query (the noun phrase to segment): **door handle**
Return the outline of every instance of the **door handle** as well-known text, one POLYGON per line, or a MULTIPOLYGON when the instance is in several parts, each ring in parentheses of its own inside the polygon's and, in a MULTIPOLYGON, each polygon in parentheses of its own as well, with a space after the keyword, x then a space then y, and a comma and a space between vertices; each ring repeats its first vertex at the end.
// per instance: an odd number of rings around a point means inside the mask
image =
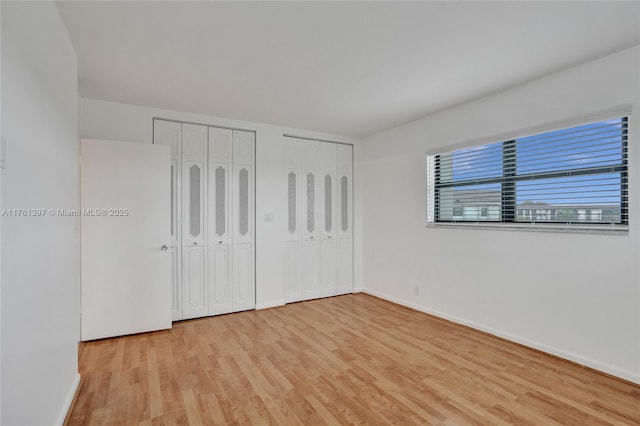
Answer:
POLYGON ((169 247, 165 244, 161 246, 161 250, 163 251, 167 251, 169 247))

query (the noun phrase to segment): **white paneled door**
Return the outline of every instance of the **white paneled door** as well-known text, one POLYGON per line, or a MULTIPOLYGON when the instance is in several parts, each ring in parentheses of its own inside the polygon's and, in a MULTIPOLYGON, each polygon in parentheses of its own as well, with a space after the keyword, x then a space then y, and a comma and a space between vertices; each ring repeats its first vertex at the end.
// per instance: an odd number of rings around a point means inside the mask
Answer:
POLYGON ((209 128, 209 203, 210 207, 208 215, 209 219, 209 286, 210 290, 209 305, 209 315, 225 314, 232 312, 231 266, 231 233, 230 229, 231 197, 233 131, 229 129, 215 128, 209 128))
POLYGON ((321 189, 320 193, 321 205, 321 249, 320 260, 321 268, 320 272, 321 286, 321 295, 324 297, 336 295, 337 284, 336 255, 337 257, 336 236, 336 227, 337 223, 336 218, 336 154, 337 156, 336 144, 332 143, 320 143, 321 175, 321 189))
POLYGON ((205 316, 208 314, 208 281, 206 247, 206 236, 208 224, 206 217, 208 204, 207 185, 208 162, 207 157, 208 131, 207 126, 183 124, 182 131, 182 251, 183 258, 182 267, 182 319, 187 319, 205 316))
POLYGON ((176 181, 171 183, 172 243, 177 254, 173 269, 173 321, 177 320, 230 313, 255 308, 255 261, 254 243, 255 209, 254 203, 255 169, 255 132, 228 129, 156 119, 154 123, 154 143, 172 147, 172 168, 176 181))
POLYGON ((303 217, 300 212, 300 207, 303 200, 302 186, 303 180, 301 172, 301 144, 295 139, 285 137, 283 141, 283 163, 287 181, 287 211, 286 232, 284 254, 284 302, 292 302, 302 300, 302 278, 301 257, 302 251, 301 230, 305 225, 302 220, 303 217))
POLYGON ((155 120, 154 125, 154 138, 156 144, 169 146, 171 151, 170 182, 170 223, 171 243, 170 247, 171 255, 172 320, 182 320, 182 261, 181 224, 179 220, 182 205, 180 196, 181 174, 182 167, 181 160, 181 150, 182 124, 176 122, 155 120))
POLYGON ((321 198, 320 157, 320 145, 319 141, 300 140, 301 152, 302 174, 304 181, 302 188, 303 195, 301 208, 303 219, 302 244, 302 296, 303 300, 311 299, 320 297, 320 247, 321 225, 321 210, 320 202, 321 198))
POLYGON ((292 302, 353 292, 353 239, 352 146, 348 145, 302 139, 285 136, 283 142, 283 164, 286 180, 286 190, 288 202, 284 254, 285 302, 292 302))
POLYGON ((255 133, 246 131, 233 130, 232 189, 232 207, 231 211, 232 223, 232 244, 233 248, 232 259, 232 307, 234 312, 246 310, 255 309, 254 236, 254 173, 255 133))
POLYGON ((336 147, 336 198, 335 221, 337 254, 336 265, 337 294, 344 294, 352 292, 354 283, 353 276, 353 262, 354 262, 353 251, 353 147, 348 145, 338 144, 336 147))
POLYGON ((82 140, 81 145, 81 280, 81 304, 82 322, 81 337, 83 341, 155 330, 171 328, 171 260, 174 255, 168 247, 171 243, 170 174, 171 155, 169 147, 112 141, 82 140))

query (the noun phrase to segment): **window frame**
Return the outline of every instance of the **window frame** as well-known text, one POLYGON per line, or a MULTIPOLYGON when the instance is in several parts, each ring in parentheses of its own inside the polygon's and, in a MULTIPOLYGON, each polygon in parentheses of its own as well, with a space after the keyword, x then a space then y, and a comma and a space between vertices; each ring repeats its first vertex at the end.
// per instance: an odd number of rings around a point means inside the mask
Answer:
POLYGON ((616 231, 628 232, 629 220, 629 126, 633 116, 629 107, 606 115, 596 115, 582 120, 542 127, 526 132, 519 132, 524 136, 486 139, 479 143, 469 144, 443 149, 428 156, 427 170, 430 174, 427 184, 428 188, 427 199, 427 226, 520 229, 550 231, 562 230, 571 231, 616 231), (519 183, 542 178, 559 178, 573 176, 595 176, 606 173, 620 173, 620 222, 613 223, 608 221, 592 222, 569 221, 565 222, 542 222, 518 220, 515 185, 519 183), (621 119, 621 164, 556 170, 548 172, 535 172, 517 173, 516 146, 517 140, 530 136, 535 136, 561 130, 567 130, 584 125, 602 122, 613 119, 621 119), (439 201, 440 195, 439 190, 444 189, 485 184, 500 184, 500 220, 476 219, 466 220, 438 219, 440 205, 439 201), (484 146, 494 144, 500 140, 502 145, 502 175, 497 177, 476 178, 442 183, 440 177, 441 155, 450 154, 465 148, 484 146))

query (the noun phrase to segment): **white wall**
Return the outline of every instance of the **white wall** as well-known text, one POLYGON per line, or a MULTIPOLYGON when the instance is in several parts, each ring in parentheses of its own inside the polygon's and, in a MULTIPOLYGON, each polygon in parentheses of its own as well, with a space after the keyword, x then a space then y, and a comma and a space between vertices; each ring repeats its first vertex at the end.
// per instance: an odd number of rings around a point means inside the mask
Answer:
MULTIPOLYGON (((283 252, 286 223, 287 202, 286 195, 286 175, 282 170, 283 132, 300 136, 353 143, 356 162, 359 155, 358 139, 259 123, 233 120, 110 102, 81 98, 79 103, 80 137, 144 143, 152 143, 152 121, 154 117, 204 124, 252 130, 256 131, 256 303, 258 309, 284 304, 284 259, 283 252), (274 222, 265 222, 265 215, 270 212, 274 213, 274 222)), ((360 182, 357 163, 353 182, 356 184, 354 213, 356 217, 361 214, 358 196, 360 182)), ((361 288, 360 267, 360 247, 356 246, 355 288, 361 288)), ((359 220, 355 220, 355 236, 360 235, 359 220)))
POLYGON ((514 340, 636 382, 640 382, 640 193, 639 95, 640 54, 637 47, 566 71, 444 111, 364 139, 362 144, 364 176, 363 209, 363 279, 365 291, 514 340), (507 133, 517 136, 520 130, 561 120, 566 120, 625 104, 633 104, 634 113, 630 120, 630 232, 625 236, 488 230, 426 228, 426 176, 425 153, 429 150, 507 133), (419 287, 419 295, 415 295, 415 286, 419 287))
MULTIPOLYGON (((77 371, 77 345, 79 337, 79 243, 77 217, 2 217, 2 298, 2 371, 2 425, 49 425, 62 423, 79 379, 77 371)), ((78 144, 77 101, 77 62, 75 52, 58 12, 53 2, 2 2, 2 134, 6 137, 7 167, 2 172, 2 208, 78 208, 77 148, 78 144)))

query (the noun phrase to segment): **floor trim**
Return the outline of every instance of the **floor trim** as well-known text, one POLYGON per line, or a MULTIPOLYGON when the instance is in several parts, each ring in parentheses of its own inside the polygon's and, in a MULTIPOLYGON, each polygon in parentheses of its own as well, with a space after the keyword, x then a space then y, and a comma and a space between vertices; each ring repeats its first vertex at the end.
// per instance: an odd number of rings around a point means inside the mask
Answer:
POLYGON ((77 373, 69 393, 65 399, 65 403, 57 421, 55 424, 65 426, 69 424, 71 414, 75 405, 79 393, 81 381, 81 377, 79 373, 77 373))
POLYGON ((446 321, 481 332, 486 334, 539 352, 549 356, 563 360, 598 373, 636 386, 640 385, 640 375, 627 370, 622 369, 575 354, 552 347, 511 334, 502 332, 493 328, 484 326, 480 324, 438 311, 426 308, 398 299, 391 297, 373 290, 365 289, 363 293, 431 316, 446 321))

